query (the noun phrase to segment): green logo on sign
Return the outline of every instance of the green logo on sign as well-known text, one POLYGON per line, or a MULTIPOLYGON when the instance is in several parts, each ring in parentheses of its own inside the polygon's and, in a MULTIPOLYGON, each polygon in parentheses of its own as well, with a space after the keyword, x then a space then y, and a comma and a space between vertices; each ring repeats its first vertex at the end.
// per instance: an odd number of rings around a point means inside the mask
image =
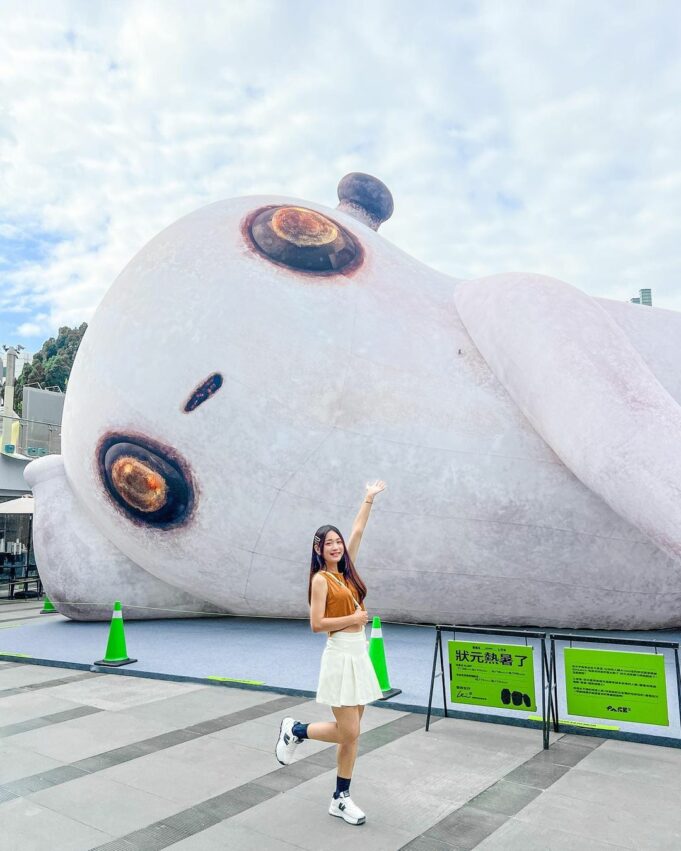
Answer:
POLYGON ((484 644, 460 641, 448 641, 452 702, 497 708, 504 708, 527 712, 536 710, 533 656, 533 648, 521 645, 484 644))

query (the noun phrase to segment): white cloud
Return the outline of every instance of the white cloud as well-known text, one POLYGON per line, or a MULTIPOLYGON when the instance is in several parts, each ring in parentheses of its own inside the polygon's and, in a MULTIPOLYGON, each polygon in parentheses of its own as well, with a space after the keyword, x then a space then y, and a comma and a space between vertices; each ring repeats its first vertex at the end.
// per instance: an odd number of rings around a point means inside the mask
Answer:
POLYGON ((564 278, 594 294, 625 300, 643 286, 652 286, 656 304, 681 309, 680 173, 679 169, 681 64, 675 38, 681 17, 676 3, 522 3, 420 4, 268 2, 191 4, 182 2, 83 3, 4 5, 0 48, 0 186, 1 238, 53 235, 43 252, 5 272, 0 309, 8 302, 49 315, 50 329, 86 320, 119 270, 163 226, 206 202, 243 193, 285 193, 334 205, 336 181, 349 170, 372 171, 395 193, 396 215, 381 229, 387 237, 423 261, 456 276, 468 277, 515 269, 537 270, 564 278))
POLYGON ((36 323, 23 323, 17 329, 19 334, 26 336, 34 336, 44 332, 45 328, 36 323))

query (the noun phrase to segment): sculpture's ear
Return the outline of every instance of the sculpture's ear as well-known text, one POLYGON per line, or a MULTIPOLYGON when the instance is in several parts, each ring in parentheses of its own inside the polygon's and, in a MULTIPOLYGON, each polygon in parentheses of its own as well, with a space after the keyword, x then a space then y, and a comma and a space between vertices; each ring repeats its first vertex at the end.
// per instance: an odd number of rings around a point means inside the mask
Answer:
POLYGON ((458 284, 454 298, 462 321, 485 360, 532 425, 564 463, 585 484, 617 512, 643 532, 666 553, 681 561, 681 406, 664 389, 626 335, 594 298, 561 281, 538 275, 508 273, 458 284))

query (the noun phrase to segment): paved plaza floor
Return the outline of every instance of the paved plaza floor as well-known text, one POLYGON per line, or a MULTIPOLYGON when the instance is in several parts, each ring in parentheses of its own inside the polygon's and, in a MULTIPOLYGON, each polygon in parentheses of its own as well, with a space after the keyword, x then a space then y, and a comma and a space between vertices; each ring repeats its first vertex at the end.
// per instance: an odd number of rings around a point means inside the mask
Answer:
MULTIPOLYGON (((335 784, 335 746, 309 741, 300 746, 292 766, 280 766, 272 754, 281 717, 290 714, 303 721, 330 719, 330 709, 299 695, 107 673, 56 666, 33 665, 0 660, 0 850, 7 851, 102 849, 109 851, 152 851, 156 849, 309 849, 315 851, 381 849, 516 851, 593 851, 597 849, 681 849, 681 749, 582 736, 552 734, 550 750, 544 752, 539 730, 436 717, 427 733, 424 715, 379 705, 367 707, 352 786, 353 799, 367 812, 367 824, 355 828, 329 816, 326 810, 335 784)), ((129 652, 147 654, 158 676, 164 641, 169 670, 248 677, 265 671, 269 687, 290 681, 292 669, 261 659, 252 647, 253 621, 233 618, 227 622, 128 622, 129 652), (191 664, 191 633, 200 629, 205 655, 191 664), (248 670, 233 666, 244 656, 248 670)), ((86 662, 102 655, 109 624, 74 624, 58 616, 41 616, 38 601, 18 601, 0 605, 0 649, 53 650, 43 656, 86 662)), ((414 701, 428 681, 432 652, 432 631, 391 629, 394 676, 414 701)), ((306 624, 286 621, 289 640, 308 648, 315 640, 306 624)), ((317 661, 313 658, 308 669, 296 671, 296 682, 313 684, 317 661)), ((259 632, 281 630, 282 624, 259 622, 259 632)))
POLYGON ((272 751, 281 717, 288 714, 305 721, 327 719, 328 708, 297 696, 6 662, 0 663, 0 847, 5 851, 76 851, 80 849, 122 851, 243 849, 247 851, 335 850, 506 851, 657 849, 681 849, 681 750, 571 735, 553 736, 550 751, 543 751, 538 731, 439 717, 426 733, 423 715, 367 706, 351 791, 354 799, 367 813, 367 823, 355 828, 329 816, 326 809, 335 783, 335 746, 309 741, 299 747, 293 765, 279 766, 272 751))

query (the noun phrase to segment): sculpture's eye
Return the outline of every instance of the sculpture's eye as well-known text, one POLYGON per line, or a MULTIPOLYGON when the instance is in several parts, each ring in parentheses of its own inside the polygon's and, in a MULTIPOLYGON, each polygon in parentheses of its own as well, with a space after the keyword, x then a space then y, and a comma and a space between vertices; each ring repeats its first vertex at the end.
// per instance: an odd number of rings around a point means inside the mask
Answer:
POLYGON ((250 225, 250 235, 258 251, 274 262, 297 269, 319 274, 333 274, 358 265, 362 258, 361 248, 352 235, 335 222, 320 213, 300 207, 284 206, 266 208, 255 214, 250 225))
POLYGON ((103 445, 100 454, 101 469, 105 485, 113 498, 129 515, 148 524, 163 527, 176 526, 185 519, 193 501, 193 493, 187 477, 176 460, 167 456, 160 448, 153 448, 123 437, 110 439, 103 445))

